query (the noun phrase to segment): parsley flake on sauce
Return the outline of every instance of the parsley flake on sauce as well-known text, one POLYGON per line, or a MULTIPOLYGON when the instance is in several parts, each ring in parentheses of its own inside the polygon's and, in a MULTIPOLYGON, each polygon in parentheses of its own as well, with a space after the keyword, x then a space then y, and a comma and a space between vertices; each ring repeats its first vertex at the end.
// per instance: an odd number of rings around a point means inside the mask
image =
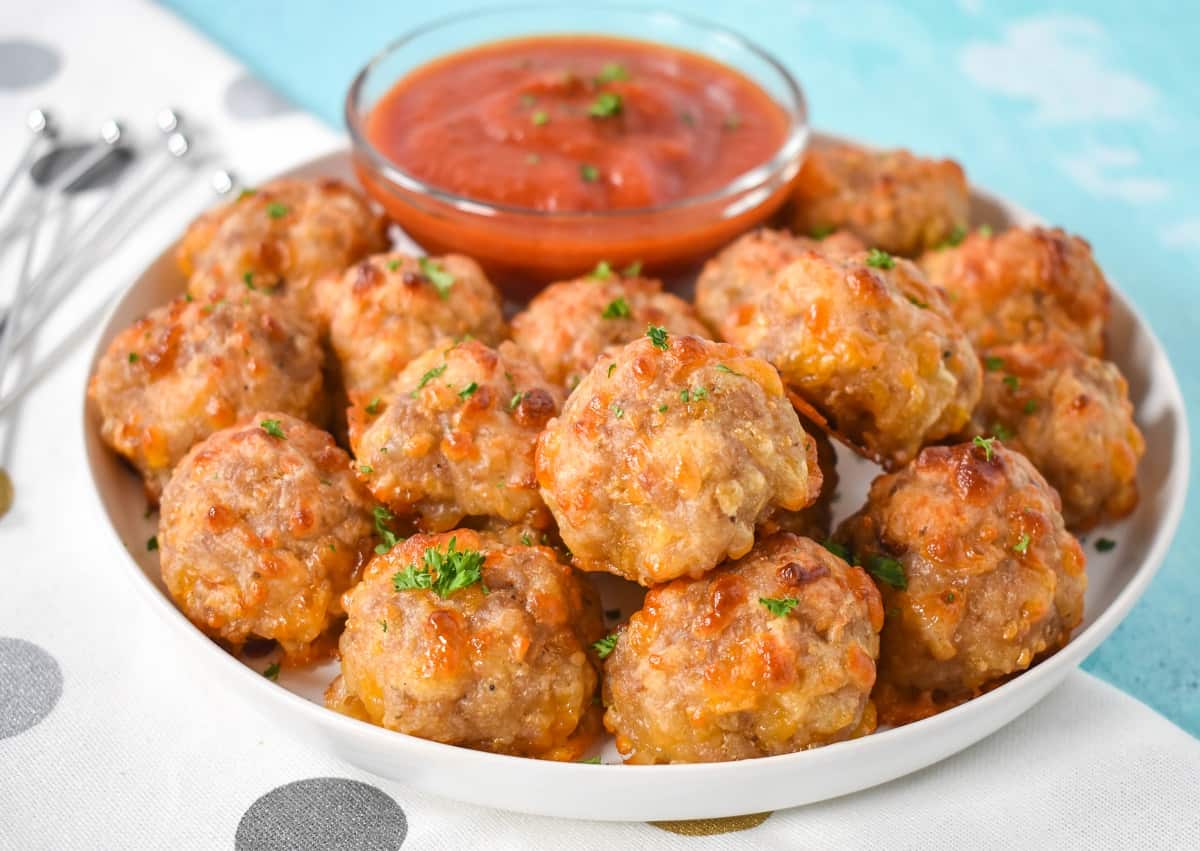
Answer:
POLYGON ((611 266, 607 260, 599 260, 589 276, 591 278, 597 280, 607 280, 611 278, 613 274, 611 266))
POLYGON ((1116 548, 1117 542, 1111 539, 1100 537, 1095 543, 1095 548, 1100 552, 1108 552, 1116 548))
POLYGON ((646 334, 650 339, 653 345, 660 350, 665 351, 669 350, 668 333, 664 327, 649 325, 646 334))
POLYGON ((365 407, 366 412, 371 415, 377 414, 380 408, 381 402, 381 397, 374 397, 365 407))
POLYGON ((582 163, 580 166, 580 177, 586 182, 591 183, 596 182, 599 178, 599 171, 596 166, 588 163, 582 163))
MULTIPOLYGON (((420 590, 431 590, 444 600, 453 594, 476 583, 482 584, 482 567, 485 559, 481 552, 474 550, 456 551, 456 538, 452 537, 444 552, 433 546, 425 549, 420 565, 410 564, 404 570, 393 575, 392 580, 395 591, 420 590)), ((482 589, 486 594, 487 590, 484 585, 482 589)))
POLYGON ((1028 415, 1035 413, 1037 411, 1038 405, 1037 401, 1033 399, 1028 399, 1023 408, 1024 413, 1028 415))
POLYGON ((785 617, 798 605, 799 600, 793 597, 783 598, 764 598, 759 598, 759 603, 766 607, 771 614, 777 617, 785 617))
POLYGON ((386 554, 401 540, 391 529, 388 525, 395 517, 386 506, 378 505, 373 510, 375 533, 380 539, 380 543, 374 548, 377 554, 386 554))
POLYGON ((608 304, 604 309, 602 313, 602 318, 607 319, 628 318, 631 314, 631 309, 629 304, 624 296, 619 296, 608 304))
POLYGON ((1005 363, 1003 358, 995 356, 988 356, 983 359, 984 366, 987 371, 996 371, 1003 368, 1005 363))
POLYGON ((274 220, 277 220, 287 215, 289 211, 288 206, 277 202, 273 202, 268 205, 266 209, 269 217, 274 220))
POLYGON ((456 281, 455 276, 449 272, 440 264, 427 257, 422 257, 418 261, 422 275, 428 278, 442 300, 448 299, 451 287, 456 281))
POLYGON ((636 277, 640 276, 643 266, 642 260, 636 260, 627 265, 622 271, 622 277, 636 277))
POLYGON ((604 118, 616 116, 622 112, 623 105, 621 96, 617 92, 606 91, 600 93, 588 109, 588 115, 597 118, 604 118))
POLYGON ((955 226, 945 240, 944 240, 935 247, 935 250, 944 250, 948 248, 956 247, 962 243, 967 234, 966 229, 961 226, 955 226))
POLYGON ((611 377, 618 365, 614 362, 608 366, 607 373, 607 377, 611 377))
POLYGON ((719 371, 724 372, 732 375, 744 377, 742 373, 737 372, 723 363, 718 363, 715 368, 719 371))
POLYGON ((894 558, 885 555, 875 554, 868 559, 864 568, 873 576, 883 582, 900 590, 905 590, 907 586, 907 578, 902 563, 894 558))
POLYGON ((1015 375, 1007 374, 1001 379, 1010 392, 1016 392, 1020 385, 1019 378, 1015 375))
POLYGON ((373 467, 370 465, 359 465, 359 471, 364 475, 369 475, 373 473, 373 467))
POLYGON ((610 407, 616 419, 621 419, 624 415, 624 409, 618 404, 614 402, 610 407))
POLYGON ((429 382, 443 374, 447 367, 446 363, 433 368, 424 373, 417 386, 411 394, 414 398, 419 390, 423 389, 429 382))
POLYGON ((132 364, 138 362, 140 358, 139 354, 135 352, 129 352, 128 357, 128 362, 132 364))
POLYGON ((509 411, 514 411, 520 404, 524 397, 524 392, 517 392, 511 397, 507 406, 509 411))
POLYGON ((600 659, 605 659, 614 651, 618 638, 618 633, 613 633, 595 642, 591 646, 596 652, 600 659))
POLYGON ((893 257, 888 253, 877 248, 873 248, 868 252, 866 263, 869 267, 881 269, 890 269, 894 267, 895 261, 893 257))
POLYGON ((281 667, 279 663, 271 663, 263 672, 263 676, 269 680, 277 683, 279 676, 281 667))
POLYGON ((146 547, 147 551, 153 552, 159 550, 159 543, 156 535, 151 537, 147 540, 146 547))
POLYGON ((983 449, 985 453, 985 461, 991 461, 994 454, 993 444, 996 439, 995 437, 985 438, 977 434, 972 441, 975 446, 983 449))
POLYGON ((811 228, 810 235, 811 238, 819 241, 831 235, 836 231, 836 227, 831 225, 822 225, 811 228))
POLYGON ((1029 533, 1022 533, 1022 534, 1017 544, 1012 547, 1013 551, 1023 555, 1027 553, 1031 539, 1029 533))
POLYGON ((532 113, 531 120, 535 126, 545 126, 550 120, 549 115, 545 110, 538 110, 532 113))
POLYGON ((603 65, 599 73, 594 78, 596 83, 603 84, 630 79, 629 71, 625 66, 617 62, 608 62, 603 65))
POLYGON ((472 380, 468 385, 458 392, 458 396, 462 399, 465 400, 474 394, 478 389, 478 383, 472 380))
POLYGON ((397 271, 401 265, 401 261, 397 259, 394 259, 387 262, 386 266, 389 271, 397 271))
POLYGON ((276 419, 267 419, 260 422, 260 426, 269 436, 286 440, 286 435, 281 427, 280 421, 276 419))
POLYGON ((823 547, 833 554, 849 564, 854 564, 853 556, 849 548, 835 541, 831 538, 826 538, 822 543, 823 547))

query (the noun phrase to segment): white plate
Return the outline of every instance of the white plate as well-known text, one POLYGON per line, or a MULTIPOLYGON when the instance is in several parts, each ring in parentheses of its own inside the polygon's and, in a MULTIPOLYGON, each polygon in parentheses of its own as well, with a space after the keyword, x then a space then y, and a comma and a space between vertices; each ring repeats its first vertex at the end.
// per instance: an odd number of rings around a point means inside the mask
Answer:
MULTIPOLYGON (((111 565, 131 580, 177 641, 179 652, 200 678, 239 695, 276 725, 367 770, 445 797, 497 808, 553 816, 606 820, 668 820, 730 816, 790 807, 855 792, 923 768, 965 748, 1003 726, 1040 700, 1117 626, 1143 592, 1164 557, 1179 520, 1186 495, 1189 446, 1185 409, 1171 365, 1149 327, 1119 292, 1114 292, 1108 354, 1125 372, 1148 448, 1139 470, 1140 504, 1134 516, 1101 532, 1120 543, 1108 554, 1087 545, 1089 581, 1084 622, 1068 646, 1046 661, 986 695, 931 718, 871 736, 790 755, 725 763, 642 767, 559 763, 497 755, 436 743, 381 729, 322 708, 321 693, 336 671, 336 662, 305 672, 286 672, 277 685, 261 676, 266 660, 244 662, 226 653, 194 628, 169 600, 160 578, 156 555, 145 550, 156 520, 143 517, 145 503, 138 479, 100 442, 96 412, 87 404, 82 427, 99 510, 105 514, 114 532, 111 565)), ((136 280, 109 316, 92 364, 122 328, 182 291, 184 283, 174 266, 173 245, 136 280)), ((839 448, 839 516, 858 508, 875 468, 839 448)), ((1038 223, 1032 215, 978 191, 973 197, 973 221, 994 225, 1038 223)), ((351 176, 347 152, 322 157, 288 172, 286 176, 351 176)), ((603 749, 605 762, 618 762, 610 741, 603 749)))

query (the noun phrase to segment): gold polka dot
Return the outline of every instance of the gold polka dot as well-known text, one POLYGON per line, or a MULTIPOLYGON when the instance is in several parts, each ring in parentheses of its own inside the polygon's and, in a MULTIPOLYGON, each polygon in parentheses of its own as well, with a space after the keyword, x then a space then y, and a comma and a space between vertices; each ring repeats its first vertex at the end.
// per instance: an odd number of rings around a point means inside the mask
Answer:
POLYGON ((649 822, 654 826, 666 831, 685 836, 708 836, 743 831, 757 827, 766 821, 772 812, 758 813, 731 817, 680 821, 649 822))

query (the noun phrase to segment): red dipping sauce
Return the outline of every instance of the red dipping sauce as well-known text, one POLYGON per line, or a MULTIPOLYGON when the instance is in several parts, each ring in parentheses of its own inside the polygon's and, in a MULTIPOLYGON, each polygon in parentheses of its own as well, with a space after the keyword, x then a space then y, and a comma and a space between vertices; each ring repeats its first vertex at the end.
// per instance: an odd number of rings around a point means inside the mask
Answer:
POLYGON ((651 207, 715 191, 739 175, 767 161, 780 147, 788 132, 788 115, 759 87, 737 71, 698 55, 662 45, 601 36, 560 36, 513 40, 490 44, 444 57, 406 76, 375 104, 367 120, 367 137, 379 151, 411 175, 434 186, 481 201, 548 211, 591 211, 651 207))
POLYGON ((691 270, 741 233, 763 222, 786 201, 795 178, 807 132, 800 93, 786 71, 759 53, 759 62, 772 65, 775 85, 783 84, 788 110, 749 77, 722 63, 667 45, 597 34, 524 37, 470 47, 409 70, 372 103, 359 105, 371 63, 351 87, 346 114, 355 140, 355 168, 366 189, 419 245, 432 254, 456 252, 473 256, 509 295, 525 299, 546 283, 587 273, 601 260, 620 266, 641 262, 648 274, 666 277, 691 270))

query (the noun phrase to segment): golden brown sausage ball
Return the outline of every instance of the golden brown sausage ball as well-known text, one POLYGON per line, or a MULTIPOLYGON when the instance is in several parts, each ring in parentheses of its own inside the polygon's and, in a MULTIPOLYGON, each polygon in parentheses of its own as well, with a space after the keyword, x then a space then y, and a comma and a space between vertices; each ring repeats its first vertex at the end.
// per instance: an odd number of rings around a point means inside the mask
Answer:
POLYGON ((813 439, 803 431, 774 367, 729 345, 652 329, 653 338, 645 337, 601 358, 566 402, 562 415, 549 423, 538 441, 537 480, 576 566, 586 571, 606 571, 649 585, 687 575, 697 578, 726 558, 739 558, 753 546, 754 531, 779 509, 800 510, 816 500, 821 484, 813 439))
POLYGON ((544 546, 507 546, 468 529, 434 535, 417 535, 368 563, 363 580, 344 597, 349 618, 339 644, 343 672, 326 693, 329 706, 392 730, 442 742, 507 754, 564 759, 577 758, 586 745, 598 677, 588 647, 602 635, 601 615, 583 580, 544 546))
POLYGON ((869 705, 883 615, 879 593, 867 575, 809 539, 784 533, 761 540, 745 557, 722 566, 699 579, 681 579, 648 591, 644 606, 619 633, 604 670, 605 726, 615 735, 618 751, 631 764, 726 761, 794 752, 871 732, 875 713, 869 705))
POLYGON ((738 314, 744 306, 756 300, 768 291, 776 274, 790 263, 809 251, 841 256, 867 249, 862 242, 849 233, 840 231, 820 239, 794 235, 786 231, 763 228, 749 232, 729 245, 706 263, 696 281, 696 307, 701 317, 726 340, 725 327, 739 325, 738 314))
POLYGON ((269 303, 281 303, 296 318, 307 315, 312 308, 310 288, 316 277, 329 272, 339 272, 366 255, 387 250, 386 221, 374 212, 365 198, 340 180, 325 178, 316 180, 280 179, 243 193, 237 200, 204 213, 187 228, 177 252, 178 267, 189 280, 189 292, 199 301, 270 298, 269 303))
POLYGON ((374 545, 373 501, 351 473, 349 458, 328 433, 283 412, 258 412, 243 423, 208 436, 184 457, 163 493, 159 535, 162 577, 173 599, 189 619, 208 634, 238 647, 251 638, 276 639, 290 661, 304 662, 313 645, 344 612, 340 597, 357 579, 374 545))
POLYGON ((514 341, 532 355, 548 378, 572 390, 608 347, 622 345, 642 336, 649 324, 664 327, 673 334, 709 337, 710 333, 689 303, 672 294, 663 292, 661 282, 647 278, 621 276, 612 271, 600 277, 592 276, 552 284, 532 299, 527 308, 515 317, 512 324, 514 341))
POLYGON ((323 356, 319 345, 309 333, 281 317, 236 302, 203 304, 181 299, 156 309, 118 335, 105 352, 89 385, 89 394, 101 412, 100 436, 143 475, 148 499, 156 503, 173 468, 192 446, 209 435, 260 410, 278 410, 320 423, 325 413, 322 370, 323 356))
POLYGON ((1136 481, 1137 464, 1146 447, 1134 420, 1126 382, 1117 367, 1064 344, 1016 344, 986 351, 984 391, 965 436, 1000 435, 1009 447, 1025 454, 1061 496, 1066 527, 1080 532, 1098 523, 1126 516, 1136 507, 1138 496, 1136 481))
POLYGON ((363 260, 340 276, 323 279, 317 286, 320 313, 328 319, 330 343, 339 360, 347 393, 373 398, 385 393, 390 384, 411 360, 442 341, 470 336, 494 347, 506 336, 499 295, 475 261, 460 255, 418 259, 404 254, 381 254, 363 260))
POLYGON ((1104 352, 1104 329, 1110 314, 1110 293, 1106 279, 1095 262, 1088 243, 1057 228, 1013 228, 997 234, 977 231, 967 236, 959 246, 926 253, 920 262, 930 281, 946 290, 956 319, 980 350, 1009 343, 1053 341, 1069 343, 1098 358, 1104 352))
POLYGON ((836 433, 860 452, 891 468, 909 461, 924 444, 956 433, 965 425, 980 394, 981 369, 971 344, 954 322, 940 290, 929 285, 913 263, 875 251, 840 258, 807 253, 780 271, 770 292, 744 312, 744 323, 730 330, 733 341, 777 366, 786 382, 836 433))
POLYGON ((897 725, 929 715, 967 699, 1064 645, 1082 617, 1086 581, 1084 555, 1077 541, 1064 528, 1057 495, 1024 456, 986 438, 981 442, 925 449, 912 464, 899 472, 880 476, 872 484, 865 507, 842 523, 836 537, 878 580, 886 613, 879 660, 879 684, 874 695, 883 721, 897 725))
POLYGON ((467 516, 492 517, 542 528, 550 522, 534 476, 534 451, 537 435, 562 404, 562 389, 546 380, 527 355, 511 342, 502 343, 497 351, 471 339, 460 344, 443 344, 414 359, 400 373, 390 393, 377 402, 359 398, 351 413, 351 443, 360 477, 375 496, 399 515, 416 515, 421 526, 433 532, 452 528, 467 516))
POLYGON ((815 442, 817 462, 822 481, 820 494, 815 502, 800 511, 778 510, 763 526, 764 532, 784 531, 819 541, 826 541, 832 530, 833 503, 839 482, 836 451, 828 436, 808 419, 801 417, 802 426, 815 442))
POLYGON ((969 197, 964 171, 955 161, 920 158, 904 150, 872 151, 846 143, 820 144, 809 150, 799 175, 794 200, 794 229, 801 234, 821 233, 831 228, 848 230, 869 246, 910 257, 943 243, 967 226, 969 197))

